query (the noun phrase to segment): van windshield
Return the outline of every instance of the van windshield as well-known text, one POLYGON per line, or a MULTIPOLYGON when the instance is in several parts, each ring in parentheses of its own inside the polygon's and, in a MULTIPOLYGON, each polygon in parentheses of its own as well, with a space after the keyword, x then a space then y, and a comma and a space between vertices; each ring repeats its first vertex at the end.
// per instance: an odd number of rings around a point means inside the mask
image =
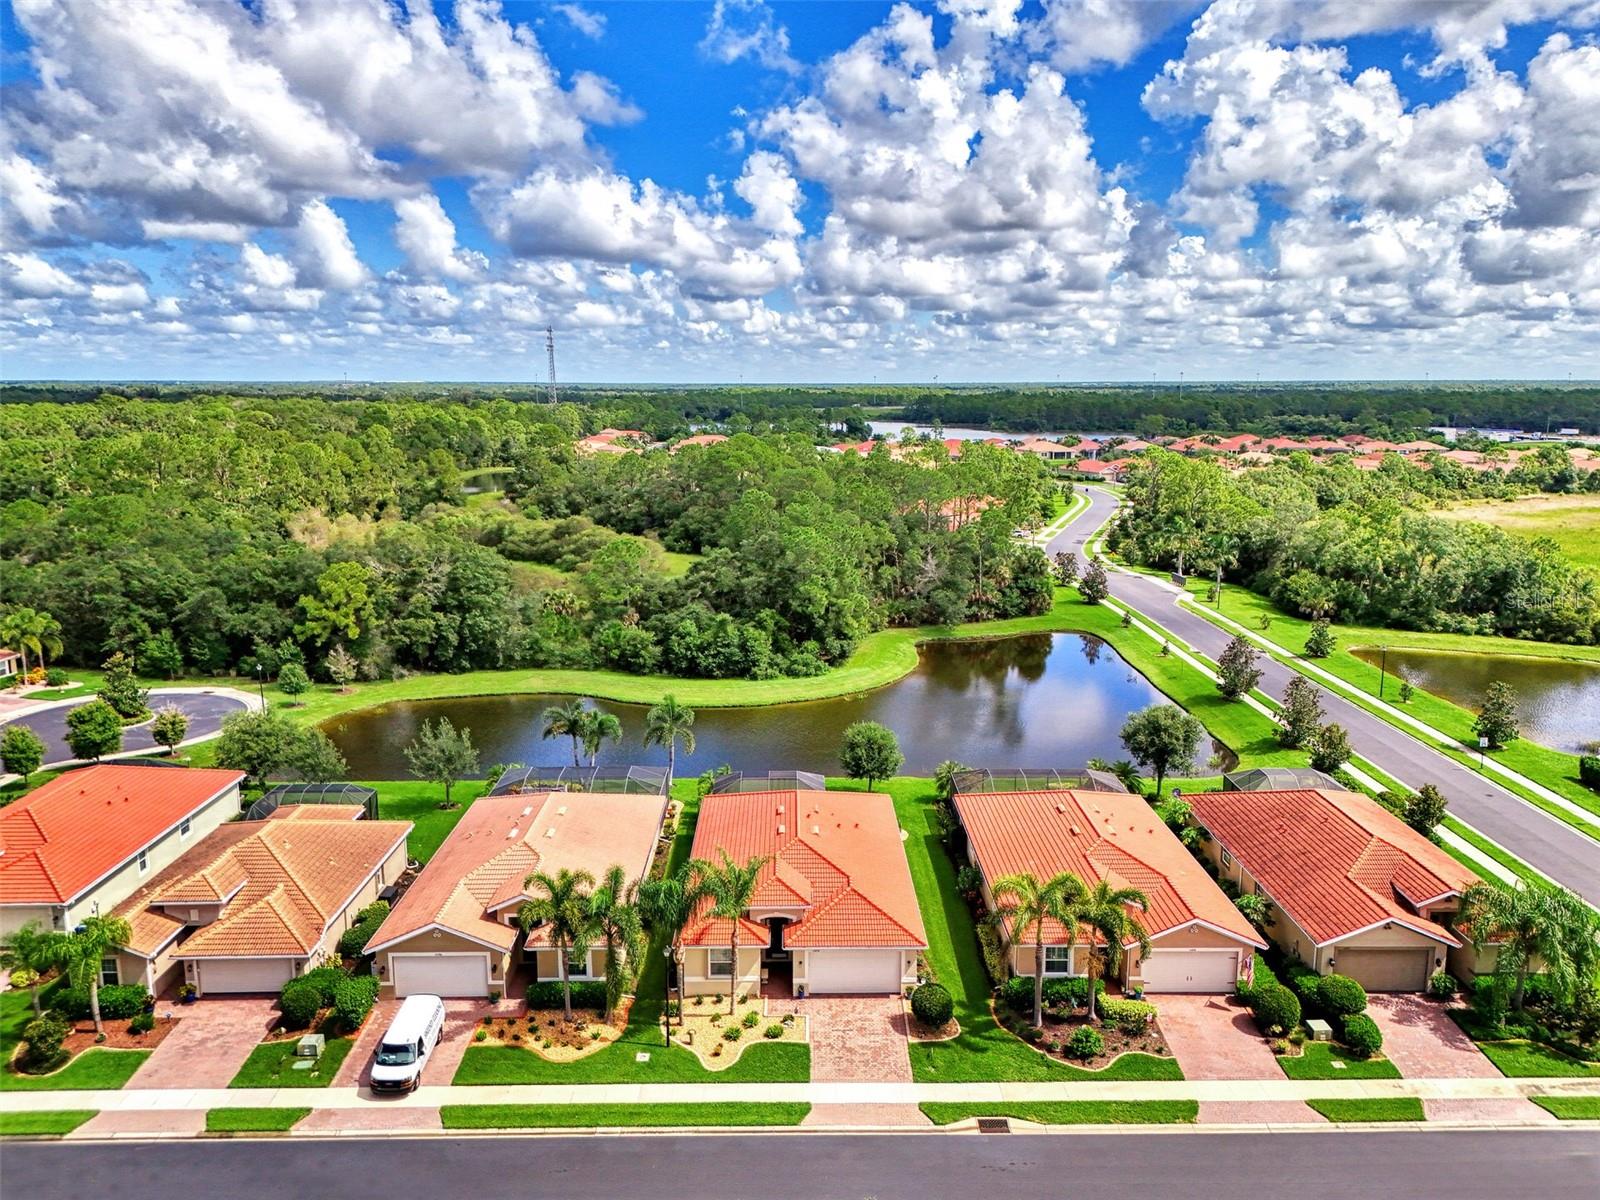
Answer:
POLYGON ((407 1065, 415 1062, 417 1057, 415 1045, 410 1044, 391 1044, 385 1043, 380 1045, 375 1061, 380 1065, 390 1066, 407 1065))

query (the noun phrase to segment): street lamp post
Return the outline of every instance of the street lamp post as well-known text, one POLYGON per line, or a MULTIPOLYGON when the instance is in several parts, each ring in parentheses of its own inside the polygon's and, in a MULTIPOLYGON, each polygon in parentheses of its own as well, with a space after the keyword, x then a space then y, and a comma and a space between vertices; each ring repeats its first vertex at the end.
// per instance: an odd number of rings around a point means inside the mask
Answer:
POLYGON ((664 972, 664 996, 663 1013, 666 1044, 670 1048, 672 1041, 672 1029, 671 998, 673 975, 673 969, 675 965, 672 945, 663 948, 663 956, 667 960, 664 972))
POLYGON ((258 682, 258 694, 262 711, 265 711, 266 707, 264 695, 264 681, 263 668, 258 661, 255 670, 258 682))
POLYGON ((1378 693, 1378 698, 1382 699, 1384 694, 1384 687, 1386 675, 1386 661, 1387 647, 1383 645, 1380 649, 1380 683, 1378 693))

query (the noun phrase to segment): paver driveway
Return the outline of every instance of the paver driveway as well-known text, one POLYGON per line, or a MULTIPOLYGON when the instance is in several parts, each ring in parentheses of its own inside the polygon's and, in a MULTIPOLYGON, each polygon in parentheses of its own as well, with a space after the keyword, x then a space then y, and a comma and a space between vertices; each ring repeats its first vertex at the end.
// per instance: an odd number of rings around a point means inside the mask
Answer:
POLYGON ((1259 1034, 1247 1009, 1230 1004, 1225 995, 1162 994, 1151 998, 1157 1007, 1159 1026, 1186 1079, 1209 1080, 1281 1079, 1283 1075, 1265 1039, 1259 1034))
POLYGON ((158 1010, 164 1013, 169 1008, 180 1018, 176 1027, 167 1035, 128 1082, 129 1088, 226 1088, 252 1052, 277 1021, 276 1000, 270 996, 205 998, 187 1006, 158 1003, 158 1010))
MULTIPOLYGON (((423 1069, 422 1082, 427 1085, 449 1085, 459 1067, 478 1021, 492 1010, 487 1001, 472 999, 445 999, 446 1014, 443 1033, 423 1069)), ((373 1059, 379 1039, 388 1028, 403 1001, 387 998, 375 1006, 334 1081, 334 1086, 369 1086, 373 1059)))
POLYGON ((1448 1015, 1444 1006, 1415 994, 1369 995, 1368 1013, 1379 1027, 1384 1039, 1383 1053, 1393 1061, 1404 1077, 1411 1078, 1494 1078, 1500 1073, 1448 1015))
POLYGON ((902 998, 898 996, 821 996, 797 1000, 769 1000, 769 1013, 778 1014, 791 1011, 808 1018, 812 1055, 811 1079, 818 1082, 843 1081, 908 1082, 912 1079, 907 1048, 907 1026, 902 998))

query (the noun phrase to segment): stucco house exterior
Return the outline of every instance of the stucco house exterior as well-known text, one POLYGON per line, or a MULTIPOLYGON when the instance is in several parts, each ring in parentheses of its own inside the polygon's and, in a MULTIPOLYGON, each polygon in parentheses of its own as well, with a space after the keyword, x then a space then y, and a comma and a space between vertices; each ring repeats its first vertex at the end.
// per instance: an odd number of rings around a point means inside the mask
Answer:
POLYGON ((1370 991, 1421 991, 1435 971, 1447 968, 1459 978, 1469 978, 1481 968, 1478 958, 1451 927, 1463 894, 1479 878, 1368 797, 1342 790, 1318 788, 1271 791, 1234 791, 1188 794, 1196 823, 1210 836, 1204 850, 1222 877, 1235 882, 1243 893, 1262 893, 1271 903, 1275 921, 1268 931, 1276 945, 1318 972, 1350 976, 1370 991))
POLYGON ((142 983, 157 995, 178 984, 192 984, 200 995, 277 992, 286 981, 336 956, 338 939, 362 910, 404 873, 410 821, 364 821, 361 806, 305 805, 279 807, 268 820, 234 822, 220 827, 139 888, 114 911, 132 930, 130 944, 116 955, 115 979, 103 971, 103 982, 142 983))
POLYGON ((45 929, 71 931, 87 916, 106 914, 218 827, 239 814, 242 771, 101 764, 61 774, 0 810, 0 940, 33 921, 45 929))
MULTIPOLYGON (((523 881, 534 872, 587 871, 598 881, 612 865, 622 865, 630 880, 642 878, 649 869, 666 811, 667 798, 661 794, 546 792, 486 796, 473 803, 367 945, 385 997, 424 993, 453 997, 476 997, 504 991, 511 976, 524 964, 531 966, 537 979, 559 979, 558 952, 550 946, 547 930, 535 926, 524 938, 517 922, 518 909, 532 896, 523 881)), ((568 973, 571 980, 604 979, 604 950, 597 946, 568 973)))
POLYGON ((730 962, 730 923, 703 910, 684 929, 681 983, 686 995, 726 992, 734 978, 740 991, 757 991, 764 979, 787 982, 795 995, 896 993, 916 983, 927 940, 891 799, 881 794, 790 790, 707 795, 701 803, 692 850, 693 857, 716 863, 724 851, 739 864, 757 856, 766 858, 753 902, 740 920, 738 963, 730 962))
MULTIPOLYGON (((1062 790, 958 794, 953 801, 966 836, 968 856, 983 877, 983 899, 994 909, 994 883, 1008 874, 1031 873, 1041 882, 1067 871, 1091 886, 1102 879, 1114 887, 1136 887, 1148 896, 1149 908, 1132 913, 1146 929, 1152 950, 1142 959, 1136 942, 1122 948, 1120 981, 1127 989, 1148 992, 1226 993, 1251 972, 1254 952, 1267 944, 1142 797, 1120 792, 1062 790)), ((1079 930, 1069 951, 1067 931, 1059 922, 1045 922, 1046 976, 1082 976, 1088 974, 1089 935, 1079 930)), ((1036 971, 1036 936, 1032 930, 1009 930, 1012 973, 1031 977, 1036 971)))

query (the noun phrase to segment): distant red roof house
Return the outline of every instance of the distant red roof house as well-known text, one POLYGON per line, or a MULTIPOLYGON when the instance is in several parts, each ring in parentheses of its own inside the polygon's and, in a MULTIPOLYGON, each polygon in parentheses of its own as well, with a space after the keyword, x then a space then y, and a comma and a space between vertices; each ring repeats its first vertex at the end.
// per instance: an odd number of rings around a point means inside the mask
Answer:
POLYGON ((575 443, 575 449, 581 453, 620 453, 637 452, 650 442, 649 434, 639 430, 606 428, 575 443))
POLYGON ((829 449, 842 453, 854 453, 865 456, 873 452, 880 443, 874 439, 860 442, 845 442, 831 445, 829 449))
POLYGON ((1395 448, 1403 454, 1424 453, 1442 450, 1444 447, 1437 443, 1424 440, 1414 440, 1399 444, 1395 448))
POLYGON ((1072 469, 1079 474, 1096 478, 1113 479, 1120 477, 1121 470, 1110 463, 1087 459, 1083 459, 1074 463, 1072 469))
POLYGON ((1033 454, 1047 461, 1062 461, 1072 456, 1073 451, 1057 442, 1037 437, 1026 437, 1017 442, 1015 449, 1021 452, 1033 454))
MULTIPOLYGON (((1091 886, 1102 879, 1115 887, 1136 887, 1148 896, 1149 907, 1134 914, 1149 934, 1152 952, 1141 961, 1136 943, 1124 948, 1123 983, 1147 991, 1228 992, 1251 971, 1253 951, 1267 944, 1143 798, 1123 792, 1058 791, 957 794, 954 803, 968 841, 969 855, 983 876, 987 901, 994 907, 993 884, 1006 875, 1027 872, 1042 880, 1067 871, 1091 886)), ((1066 928, 1055 921, 1045 922, 1046 974, 1081 975, 1086 971, 1089 934, 1078 930, 1070 955, 1066 928)), ((1034 975, 1037 948, 1033 931, 1013 931, 1012 970, 1018 974, 1034 975)))
MULTIPOLYGON (((917 979, 918 961, 928 942, 891 798, 878 794, 796 791, 708 795, 701 803, 691 856, 717 863, 724 852, 741 864, 756 856, 766 857, 755 898, 739 922, 740 949, 736 975, 741 987, 754 986, 763 974, 787 976, 797 994, 848 993, 896 993, 917 979)), ((684 985, 691 994, 727 990, 736 970, 729 951, 731 921, 712 918, 704 907, 685 929, 684 985)))
POLYGON ((1350 463, 1358 469, 1366 471, 1374 471, 1379 469, 1386 455, 1379 453, 1366 453, 1351 456, 1350 463))
POLYGON ((670 448, 674 454, 685 447, 714 445, 728 440, 727 435, 711 433, 695 435, 681 439, 670 448))
POLYGON ((1117 453, 1126 454, 1134 454, 1152 449, 1153 443, 1135 438, 1120 442, 1114 449, 1117 453))
POLYGON ((1077 442, 1069 444, 1065 447, 1069 452, 1080 455, 1095 456, 1103 449, 1103 443, 1090 438, 1080 438, 1077 442))
POLYGON ((1271 935, 1281 948, 1319 972, 1348 975, 1374 991, 1420 991, 1448 959, 1453 971, 1470 976, 1476 969, 1475 959, 1450 927, 1464 891, 1479 880, 1473 873, 1370 799, 1344 790, 1285 790, 1188 793, 1196 823, 1211 835, 1204 848, 1224 878, 1267 897, 1277 912, 1271 935))
POLYGON ((1214 447, 1217 451, 1228 453, 1238 453, 1253 445, 1260 440, 1256 435, 1244 434, 1238 434, 1221 439, 1214 447))

